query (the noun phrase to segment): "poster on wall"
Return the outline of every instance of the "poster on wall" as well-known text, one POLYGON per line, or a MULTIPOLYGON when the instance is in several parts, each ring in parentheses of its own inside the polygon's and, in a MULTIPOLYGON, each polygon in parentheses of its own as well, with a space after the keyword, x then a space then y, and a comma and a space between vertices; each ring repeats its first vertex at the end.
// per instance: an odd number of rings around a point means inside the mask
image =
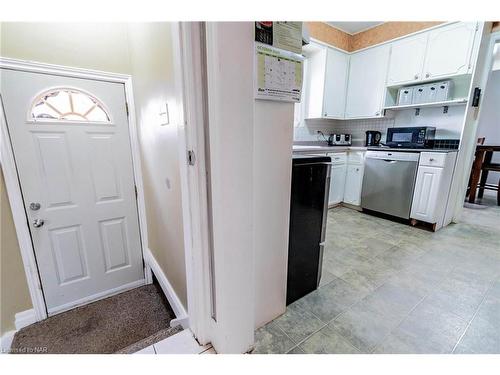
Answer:
POLYGON ((276 48, 287 50, 298 54, 302 53, 302 22, 274 21, 260 21, 255 23, 255 41, 272 46, 276 48))
POLYGON ((293 102, 298 103, 301 99, 303 72, 303 57, 297 54, 260 43, 255 43, 255 99, 260 99, 293 102))

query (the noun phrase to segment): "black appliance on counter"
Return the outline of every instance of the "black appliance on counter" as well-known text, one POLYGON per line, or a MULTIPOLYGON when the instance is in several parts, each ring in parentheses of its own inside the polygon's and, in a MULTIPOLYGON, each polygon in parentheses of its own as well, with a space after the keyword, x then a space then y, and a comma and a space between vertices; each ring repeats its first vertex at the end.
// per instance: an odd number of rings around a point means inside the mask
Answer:
POLYGON ((369 147, 370 146, 379 146, 381 138, 381 132, 377 131, 366 131, 366 133, 365 146, 369 147))
POLYGON ((292 175, 289 242, 287 286, 286 304, 288 305, 318 288, 321 273, 328 207, 331 164, 331 159, 327 156, 295 155, 293 158, 292 175))
POLYGON ((399 148, 433 148, 436 128, 434 127, 422 126, 424 127, 402 127, 388 128, 387 133, 386 141, 385 145, 390 147, 399 148))

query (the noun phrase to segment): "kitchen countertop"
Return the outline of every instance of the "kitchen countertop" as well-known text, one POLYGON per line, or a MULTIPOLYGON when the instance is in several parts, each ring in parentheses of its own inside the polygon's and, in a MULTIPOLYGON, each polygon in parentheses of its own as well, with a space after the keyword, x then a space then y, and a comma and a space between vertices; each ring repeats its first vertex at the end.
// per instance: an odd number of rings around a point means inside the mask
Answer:
POLYGON ((351 151, 366 151, 368 147, 354 146, 341 146, 313 145, 293 145, 293 153, 309 153, 313 152, 322 153, 331 153, 351 151))
POLYGON ((441 152, 445 153, 454 152, 458 152, 458 149, 425 149, 403 148, 374 147, 352 146, 339 146, 317 145, 293 145, 293 153, 309 153, 332 153, 352 151, 380 151, 403 152, 441 152))
POLYGON ((408 148, 399 148, 379 147, 368 147, 367 150, 370 151, 380 151, 401 152, 414 152, 418 153, 423 152, 440 152, 445 153, 454 152, 458 152, 458 149, 434 149, 426 148, 422 149, 408 148))

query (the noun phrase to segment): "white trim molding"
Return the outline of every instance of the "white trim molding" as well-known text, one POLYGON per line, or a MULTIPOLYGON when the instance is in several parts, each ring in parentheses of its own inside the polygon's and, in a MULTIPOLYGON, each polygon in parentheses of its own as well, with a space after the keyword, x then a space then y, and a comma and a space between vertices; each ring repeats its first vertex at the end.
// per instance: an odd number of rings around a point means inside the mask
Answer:
POLYGON ((187 300, 190 328, 199 342, 205 344, 211 342, 212 316, 215 312, 214 288, 212 288, 213 280, 211 273, 211 228, 209 194, 210 169, 207 154, 208 130, 206 112, 206 75, 204 22, 181 22, 172 24, 172 32, 174 43, 174 67, 177 77, 183 77, 176 84, 177 95, 182 99, 183 113, 178 130, 179 140, 181 181, 186 269, 187 300), (184 162, 187 150, 195 151, 196 159, 195 165, 188 165, 184 162))
POLYGON ((10 351, 11 346, 14 336, 15 335, 17 331, 13 330, 12 331, 8 331, 4 334, 2 335, 1 339, 0 350, 0 354, 8 354, 10 351))
MULTIPOLYGON (((47 314, 44 297, 42 291, 36 262, 32 245, 30 232, 26 221, 26 217, 24 209, 24 204, 17 174, 17 170, 10 141, 5 117, 3 109, 3 103, 0 96, 0 129, 1 133, 0 142, 0 164, 3 172, 6 189, 11 209, 22 260, 24 267, 29 291, 33 307, 38 321, 47 318, 47 314)), ((2 66, 0 59, 0 67, 2 66)))
POLYGON ((185 329, 189 328, 189 320, 187 312, 184 306, 177 295, 175 291, 161 267, 158 263, 150 249, 146 249, 145 256, 145 261, 149 266, 157 279, 162 290, 168 300, 170 305, 176 316, 177 317, 170 322, 172 327, 180 324, 185 329))
MULTIPOLYGON (((140 149, 135 114, 132 80, 130 75, 121 74, 35 62, 2 57, 0 57, 0 68, 5 69, 63 76, 124 84, 125 97, 129 112, 128 121, 135 186, 137 190, 137 202, 143 259, 145 257, 145 251, 148 247, 147 227, 145 201, 142 175, 140 149)), ((4 114, 3 105, 0 105, 1 145, 0 164, 3 170, 7 192, 11 208, 30 294, 37 321, 43 320, 48 317, 45 301, 42 290, 29 229, 27 225, 25 209, 18 178, 16 165, 4 114)), ((151 270, 146 261, 144 271, 146 284, 152 282, 151 270)))
POLYGON ((36 322, 37 322, 37 317, 36 313, 34 309, 29 309, 31 310, 26 310, 15 314, 15 324, 16 330, 19 330, 23 328, 36 322))

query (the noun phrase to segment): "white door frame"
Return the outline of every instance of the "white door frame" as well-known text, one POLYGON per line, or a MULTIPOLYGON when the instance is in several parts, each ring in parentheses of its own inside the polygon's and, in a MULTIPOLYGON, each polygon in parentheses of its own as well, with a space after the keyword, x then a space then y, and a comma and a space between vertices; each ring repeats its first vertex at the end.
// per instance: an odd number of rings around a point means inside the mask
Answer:
MULTIPOLYGON (((126 101, 128 109, 128 126, 131 144, 131 150, 135 185, 137 189, 137 202, 142 252, 143 259, 145 259, 145 252, 148 247, 146 213, 139 144, 135 113, 132 82, 132 77, 128 75, 78 68, 0 57, 0 67, 18 71, 48 74, 74 78, 79 78, 124 84, 126 101)), ((8 131, 5 115, 2 104, 0 108, 1 136, 1 149, 0 162, 4 175, 7 193, 12 212, 15 227, 30 294, 37 321, 48 318, 45 299, 43 293, 30 232, 28 227, 23 199, 11 142, 8 131)), ((148 284, 152 282, 152 275, 150 266, 144 261, 145 282, 148 284)))
POLYGON ((206 107, 205 45, 204 47, 203 22, 175 22, 171 25, 174 55, 174 68, 176 77, 181 77, 176 83, 176 96, 181 99, 181 111, 178 128, 184 236, 186 267, 187 299, 189 319, 189 327, 199 342, 204 345, 212 341, 213 321, 211 317, 211 306, 212 284, 210 255, 212 246, 211 237, 208 171, 207 172, 206 128, 207 120, 206 107), (194 151, 195 158, 194 165, 187 165, 187 151, 194 151))
POLYGON ((491 72, 493 63, 493 49, 496 42, 500 42, 500 32, 490 33, 492 22, 481 22, 478 33, 478 37, 480 37, 480 43, 477 48, 477 58, 472 75, 468 106, 465 115, 462 134, 460 142, 460 149, 458 153, 454 174, 458 174, 458 176, 453 178, 452 186, 447 210, 451 211, 452 218, 453 222, 460 222, 460 218, 463 211, 465 197, 470 173, 474 159, 477 140, 478 127, 481 116, 481 109, 491 72), (470 107, 472 101, 472 97, 475 87, 479 87, 481 91, 479 106, 475 108, 470 107))

